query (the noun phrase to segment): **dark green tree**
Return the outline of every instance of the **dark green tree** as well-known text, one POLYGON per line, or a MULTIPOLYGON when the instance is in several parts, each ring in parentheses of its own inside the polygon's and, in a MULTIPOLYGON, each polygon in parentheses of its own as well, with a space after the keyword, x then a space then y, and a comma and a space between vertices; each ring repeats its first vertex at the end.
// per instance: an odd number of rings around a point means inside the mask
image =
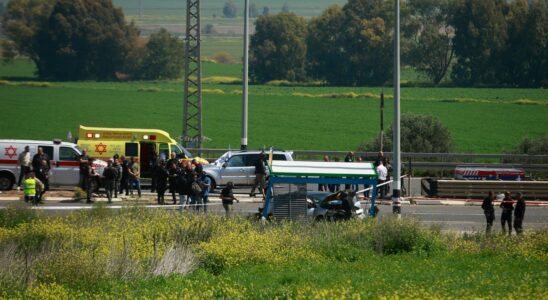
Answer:
POLYGON ((309 39, 309 49, 314 52, 309 55, 313 77, 319 79, 325 79, 329 84, 342 85, 381 85, 391 78, 393 50, 392 43, 392 18, 389 12, 393 10, 392 1, 376 0, 372 1, 362 0, 350 0, 342 9, 341 13, 335 8, 331 8, 318 18, 311 22, 310 32, 314 31, 309 39), (334 69, 331 62, 320 61, 327 57, 337 64, 334 69), (327 32, 318 33, 316 28, 325 27, 327 32), (317 49, 313 48, 322 44, 326 44, 317 49))
POLYGON ((427 75, 435 84, 439 84, 446 74, 452 62, 454 55, 454 50, 452 42, 453 31, 448 22, 451 6, 451 0, 410 0, 408 3, 409 7, 412 12, 408 30, 412 30, 413 34, 411 39, 410 50, 405 60, 417 70, 427 75))
POLYGON ((508 4, 506 16, 507 32, 508 38, 503 55, 503 59, 497 65, 499 68, 497 74, 501 82, 513 86, 541 86, 543 82, 548 79, 548 1, 537 1, 517 0, 508 4))
POLYGON ((128 67, 128 73, 132 79, 144 79, 148 80, 165 79, 174 79, 180 76, 184 65, 184 51, 183 42, 170 34, 163 28, 157 33, 151 34, 150 38, 144 49, 138 49, 137 53, 133 53, 132 59, 136 60, 132 65, 128 67))
POLYGON ((233 0, 230 0, 226 2, 223 8, 223 16, 227 18, 235 18, 237 15, 237 9, 236 5, 233 0))
POLYGON ((307 70, 309 76, 313 78, 322 79, 332 84, 341 84, 345 83, 344 78, 346 78, 347 69, 346 65, 340 63, 340 59, 345 56, 345 48, 341 46, 343 43, 343 36, 341 31, 343 15, 342 8, 337 5, 328 7, 319 17, 312 18, 308 25, 307 48, 307 59, 308 63, 307 70))
POLYGON ((548 135, 547 135, 536 138, 532 138, 528 137, 523 138, 521 142, 518 146, 516 152, 519 154, 540 155, 544 155, 548 154, 548 135))
POLYGON ((290 11, 289 7, 287 3, 288 2, 284 2, 284 3, 281 10, 284 13, 289 13, 290 11))
POLYGON ((41 77, 63 80, 82 80, 86 79, 103 80, 115 79, 115 73, 122 70, 127 56, 138 33, 133 24, 127 24, 121 9, 114 7, 111 0, 57 0, 49 17, 44 26, 40 28, 36 34, 36 50, 38 57, 38 70, 41 77))
POLYGON ((44 26, 51 13, 55 0, 12 0, 7 3, 4 13, 1 18, 2 31, 6 37, 2 42, 2 55, 4 59, 9 61, 18 55, 22 55, 28 57, 38 65, 39 58, 36 52, 37 47, 36 38, 36 33, 40 28, 44 26))
POLYGON ((458 0, 453 3, 455 8, 450 24, 455 30, 455 36, 453 40, 457 62, 453 68, 452 73, 453 82, 460 85, 493 84, 497 84, 499 80, 497 75, 498 67, 503 57, 504 49, 507 42, 506 24, 504 14, 506 3, 499 0, 486 0, 478 1, 458 0))
POLYGON ((251 18, 255 18, 259 16, 259 12, 257 7, 255 3, 251 3, 250 7, 250 11, 249 14, 251 18))
MULTIPOLYGON (((401 151, 406 152, 431 153, 447 153, 452 151, 453 147, 452 137, 448 129, 435 117, 427 115, 402 114, 401 119, 401 151)), ((380 138, 376 137, 372 142, 360 146, 359 150, 375 152, 380 150, 380 138)), ((392 149, 392 140, 393 128, 391 127, 384 133, 383 144, 383 149, 392 149)))
POLYGON ((293 13, 282 13, 270 16, 260 16, 255 23, 255 32, 251 38, 250 47, 250 75, 253 80, 257 82, 265 82, 276 79, 281 80, 298 81, 302 81, 306 79, 305 63, 306 59, 306 45, 305 41, 307 33, 306 21, 293 13))

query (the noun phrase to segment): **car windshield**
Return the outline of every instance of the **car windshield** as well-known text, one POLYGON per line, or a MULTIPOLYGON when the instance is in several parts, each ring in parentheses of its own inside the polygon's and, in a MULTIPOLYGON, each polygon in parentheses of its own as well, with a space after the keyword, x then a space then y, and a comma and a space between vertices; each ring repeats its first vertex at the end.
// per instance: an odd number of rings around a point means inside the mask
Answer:
POLYGON ((179 144, 177 144, 178 148, 181 149, 182 153, 183 152, 187 158, 192 159, 193 157, 193 155, 187 150, 179 144))

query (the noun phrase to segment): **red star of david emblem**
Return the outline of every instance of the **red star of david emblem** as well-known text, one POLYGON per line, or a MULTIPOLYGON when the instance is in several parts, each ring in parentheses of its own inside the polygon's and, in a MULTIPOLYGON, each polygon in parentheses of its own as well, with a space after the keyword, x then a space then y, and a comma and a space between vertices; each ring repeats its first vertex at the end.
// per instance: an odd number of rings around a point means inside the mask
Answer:
POLYGON ((10 159, 16 156, 17 154, 17 149, 10 145, 10 147, 5 148, 5 152, 4 155, 9 157, 10 159))
POLYGON ((106 152, 107 152, 107 145, 101 143, 97 145, 95 145, 95 152, 99 153, 99 155, 101 155, 106 152))

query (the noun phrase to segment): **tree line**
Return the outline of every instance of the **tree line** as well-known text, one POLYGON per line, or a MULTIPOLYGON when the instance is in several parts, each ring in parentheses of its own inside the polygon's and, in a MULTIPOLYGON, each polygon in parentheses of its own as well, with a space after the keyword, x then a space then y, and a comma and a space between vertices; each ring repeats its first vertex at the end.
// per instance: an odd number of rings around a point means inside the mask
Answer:
POLYGON ((12 0, 7 3, 1 19, 2 30, 6 38, 2 43, 2 56, 5 61, 13 60, 17 55, 23 55, 31 59, 35 64, 39 78, 58 80, 110 80, 118 78, 143 79, 165 79, 179 77, 183 66, 184 50, 182 41, 172 36, 164 29, 145 39, 139 37, 139 32, 133 23, 126 22, 122 10, 114 6, 111 0, 12 0))
MULTIPOLYGON (((529 87, 548 86, 548 0, 484 0, 480 1, 464 0, 408 0, 401 2, 401 47, 402 63, 411 66, 425 75, 435 84, 450 80, 453 84, 461 86, 512 86, 529 87)), ((250 70, 252 79, 258 82, 277 80, 299 81, 320 80, 332 85, 384 85, 392 80, 393 50, 394 2, 389 0, 349 0, 343 7, 336 5, 328 8, 319 16, 308 21, 292 13, 283 13, 267 16, 260 16, 256 21, 256 33, 251 37, 250 70)))

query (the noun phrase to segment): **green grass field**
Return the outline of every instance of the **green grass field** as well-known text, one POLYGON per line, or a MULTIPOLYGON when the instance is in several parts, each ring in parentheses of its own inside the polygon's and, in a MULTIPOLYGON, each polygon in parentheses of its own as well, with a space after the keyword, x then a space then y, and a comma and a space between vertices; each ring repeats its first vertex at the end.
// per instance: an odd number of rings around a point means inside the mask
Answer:
MULTIPOLYGON (((168 131, 174 136, 180 136, 183 95, 182 81, 136 82, 56 82, 47 87, 31 87, 16 80, 0 84, 0 94, 2 138, 52 139, 65 137, 70 130, 74 135, 79 125, 114 127, 160 128, 168 131)), ((261 85, 251 85, 249 103, 249 141, 252 148, 273 146, 286 149, 331 150, 347 150, 369 141, 376 135, 379 127, 379 87, 285 87, 261 85), (358 93, 358 98, 349 98, 345 93, 358 93)), ((402 92, 402 112, 435 115, 450 129, 458 152, 497 153, 514 148, 524 136, 536 137, 547 133, 548 127, 548 94, 542 89, 435 88, 403 87, 402 92), (515 104, 520 99, 529 104, 515 104)), ((203 146, 210 148, 238 148, 240 138, 241 114, 241 84, 204 84, 203 105, 203 117, 204 135, 213 140, 203 146)), ((14 65, 0 65, 0 78, 18 79, 32 77, 33 66, 26 61, 17 61, 14 65)), ((218 75, 240 77, 241 66, 204 63, 204 77, 218 75)), ((385 120, 387 127, 392 117, 392 104, 387 100, 385 120)), ((389 98, 393 90, 386 86, 385 93, 389 98)))

